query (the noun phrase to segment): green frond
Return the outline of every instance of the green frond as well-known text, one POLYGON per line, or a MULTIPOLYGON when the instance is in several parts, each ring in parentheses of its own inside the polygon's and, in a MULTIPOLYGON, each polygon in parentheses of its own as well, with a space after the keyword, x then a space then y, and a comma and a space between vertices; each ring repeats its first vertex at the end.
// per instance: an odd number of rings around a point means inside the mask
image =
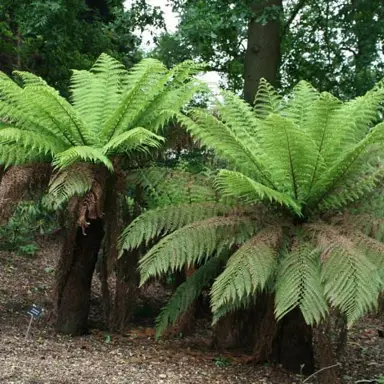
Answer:
POLYGON ((365 137, 375 122, 379 121, 379 113, 380 106, 383 102, 384 98, 384 89, 375 89, 366 93, 365 95, 346 102, 336 109, 332 115, 329 123, 330 127, 330 141, 333 145, 327 146, 324 158, 330 166, 339 157, 340 153, 350 148, 355 145, 365 137))
POLYGON ((156 320, 156 336, 160 337, 165 330, 171 325, 175 324, 179 317, 189 309, 189 308, 200 295, 203 290, 218 274, 221 270, 223 265, 223 257, 213 257, 195 271, 184 283, 180 285, 160 313, 156 320))
POLYGON ((353 240, 341 234, 336 228, 326 225, 308 225, 309 230, 315 234, 317 238, 318 249, 322 252, 322 281, 324 285, 324 291, 325 297, 329 300, 332 305, 346 315, 349 326, 363 316, 377 305, 377 301, 378 295, 383 283, 379 275, 377 267, 369 260, 364 251, 354 244, 353 240))
POLYGON ((159 276, 169 271, 173 272, 182 269, 185 265, 190 266, 204 262, 210 258, 213 253, 218 253, 234 244, 243 243, 253 232, 255 228, 252 222, 247 217, 231 216, 225 217, 213 217, 199 221, 194 222, 175 231, 161 239, 156 245, 151 248, 143 258, 139 261, 139 269, 141 273, 141 284, 144 284, 150 278, 159 276))
POLYGON ((254 156, 259 156, 261 151, 259 140, 259 132, 262 123, 257 117, 252 107, 246 102, 233 93, 228 91, 222 91, 220 95, 222 97, 222 101, 217 100, 216 107, 221 121, 225 122, 225 124, 236 138, 248 148, 250 152, 252 152, 254 156))
POLYGON ((119 239, 119 249, 124 250, 128 250, 136 248, 143 243, 148 244, 150 240, 155 239, 161 235, 166 235, 189 224, 220 215, 230 211, 231 207, 215 203, 183 203, 185 204, 167 206, 145 212, 135 219, 122 233, 119 239))
POLYGON ((213 148, 218 155, 224 159, 230 162, 239 170, 248 176, 253 177, 268 185, 273 186, 266 165, 261 162, 253 153, 250 148, 233 133, 231 128, 208 112, 201 110, 194 110, 189 117, 179 113, 177 115, 178 120, 194 138, 209 148, 213 148))
POLYGON ((270 172, 277 189, 282 192, 289 195, 300 202, 306 199, 310 185, 311 176, 314 172, 317 149, 315 144, 306 132, 291 119, 272 114, 264 120, 265 127, 262 133, 261 142, 264 152, 264 163, 268 162, 270 172))
POLYGON ((259 83, 259 87, 255 98, 254 105, 254 109, 257 117, 261 119, 266 118, 269 114, 274 113, 279 113, 282 106, 282 100, 280 96, 276 91, 273 86, 271 86, 263 77, 259 83))
POLYGON ((368 172, 362 175, 355 177, 350 177, 338 187, 337 187, 325 198, 323 200, 319 206, 321 211, 327 211, 331 209, 340 208, 344 207, 361 198, 368 195, 375 190, 379 183, 383 181, 384 175, 384 166, 380 165, 378 168, 374 167, 368 172))
POLYGON ((203 72, 207 69, 207 64, 203 63, 197 63, 191 60, 186 60, 178 64, 173 67, 170 72, 172 84, 173 83, 178 86, 184 84, 185 81, 190 79, 191 77, 203 72))
POLYGON ((324 200, 345 177, 350 169, 359 159, 362 154, 364 154, 371 144, 378 143, 382 143, 384 140, 384 123, 380 123, 373 128, 366 136, 366 137, 351 149, 340 156, 336 163, 324 173, 315 184, 313 187, 311 195, 307 204, 313 207, 316 206, 324 200))
POLYGON ((97 148, 86 146, 75 146, 68 149, 63 152, 58 153, 53 160, 52 163, 55 168, 62 169, 67 167, 78 161, 82 162, 99 163, 104 165, 111 171, 113 171, 113 165, 111 161, 104 155, 102 150, 97 148))
POLYGON ((212 324, 213 325, 215 325, 220 319, 229 314, 232 313, 249 308, 252 304, 255 304, 257 300, 257 296, 243 296, 241 299, 237 297, 234 302, 226 302, 213 313, 212 324))
POLYGON ((74 196, 82 196, 90 191, 94 179, 92 171, 87 167, 74 166, 63 170, 52 177, 51 181, 50 181, 48 194, 44 197, 43 202, 45 206, 55 210, 60 208, 74 196))
POLYGON ((288 102, 285 109, 281 114, 290 120, 301 129, 305 129, 308 116, 311 112, 314 102, 319 98, 319 93, 312 85, 305 81, 300 81, 293 89, 289 95, 288 102))
POLYGON ((112 138, 103 148, 103 154, 117 153, 121 153, 130 154, 135 151, 140 152, 148 152, 149 148, 159 148, 162 144, 164 142, 164 138, 146 129, 141 127, 137 127, 112 138))
POLYGON ((263 290, 269 278, 273 275, 276 265, 277 249, 281 240, 282 234, 281 228, 273 228, 272 227, 264 230, 254 236, 239 248, 230 258, 224 270, 215 281, 211 290, 211 306, 214 313, 227 303, 232 303, 241 302, 243 298, 255 295, 258 292, 263 290))
POLYGON ((24 87, 28 86, 28 85, 32 86, 36 86, 49 87, 49 86, 45 80, 44 80, 40 77, 29 72, 23 71, 17 71, 17 70, 12 72, 13 75, 18 78, 22 81, 24 87))
POLYGON ((286 254, 280 265, 276 283, 275 311, 275 315, 278 320, 282 319, 287 313, 297 307, 300 309, 307 324, 312 325, 320 323, 325 317, 328 311, 328 306, 324 296, 324 288, 321 282, 321 272, 319 252, 313 249, 313 246, 305 242, 300 242, 292 251, 286 254))
POLYGON ((247 202, 258 202, 264 200, 268 200, 275 203, 286 206, 299 216, 301 215, 301 208, 290 196, 275 190, 257 182, 239 172, 225 170, 221 170, 216 179, 215 184, 219 191, 226 196, 232 196, 247 202))
POLYGON ((61 132, 71 138, 71 142, 81 145, 92 145, 96 143, 96 139, 87 125, 83 122, 75 108, 56 92, 52 87, 33 86, 30 85, 25 88, 25 92, 29 91, 34 95, 33 104, 40 106, 49 114, 51 119, 56 122, 56 125, 60 126, 61 132))
POLYGON ((148 198, 148 207, 153 206, 157 208, 166 205, 175 204, 205 202, 212 202, 220 200, 213 186, 212 178, 198 174, 193 174, 189 172, 173 168, 155 167, 140 169, 133 174, 129 178, 134 183, 140 184, 144 189, 148 198))
POLYGON ((119 104, 102 128, 101 133, 102 140, 110 140, 113 136, 118 135, 127 130, 137 126, 134 122, 142 112, 146 110, 146 106, 151 103, 154 93, 157 93, 164 89, 169 76, 167 69, 161 62, 153 59, 144 59, 132 68, 126 77, 126 85, 122 93, 119 104))
POLYGON ((71 99, 74 106, 92 129, 97 135, 99 130, 115 110, 119 102, 122 88, 123 79, 127 72, 122 64, 118 61, 103 52, 96 61, 90 71, 74 71, 71 80, 71 99))
POLYGON ((36 153, 36 156, 40 154, 45 155, 49 154, 52 156, 59 151, 65 149, 59 146, 61 144, 53 140, 45 135, 38 134, 34 132, 30 132, 16 128, 10 127, 6 128, 0 128, 0 145, 18 144, 19 146, 29 150, 36 153))
POLYGON ((333 129, 336 129, 331 124, 331 120, 335 110, 341 106, 341 101, 324 91, 312 104, 312 105, 306 116, 305 130, 314 142, 317 148, 315 165, 313 171, 309 187, 309 193, 311 193, 313 185, 316 183, 319 177, 324 171, 326 167, 323 154, 328 149, 334 144, 332 141, 333 129))
POLYGON ((207 87, 205 83, 197 80, 193 80, 176 88, 169 86, 170 89, 160 94, 153 103, 153 105, 149 108, 136 120, 136 124, 142 126, 151 126, 156 132, 165 127, 168 122, 176 118, 178 112, 192 100, 193 96, 199 93, 207 92, 207 87))
POLYGON ((22 147, 17 144, 13 143, 14 144, 6 144, 4 145, 0 144, 0 164, 5 166, 6 168, 12 165, 18 165, 30 163, 49 163, 51 160, 51 156, 45 156, 41 153, 38 153, 25 147, 22 147))

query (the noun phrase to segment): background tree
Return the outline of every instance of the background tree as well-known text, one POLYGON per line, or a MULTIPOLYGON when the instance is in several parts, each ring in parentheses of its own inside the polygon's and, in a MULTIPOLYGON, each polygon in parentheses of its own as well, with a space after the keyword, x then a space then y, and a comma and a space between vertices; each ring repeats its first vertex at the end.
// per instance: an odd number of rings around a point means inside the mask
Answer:
POLYGON ((163 26, 162 15, 158 8, 148 6, 144 9, 139 1, 134 3, 130 9, 124 10, 124 1, 118 0, 109 1, 105 0, 88 0, 12 1, 5 0, 0 3, 0 69, 9 75, 15 69, 29 71, 43 77, 51 85, 60 90, 62 94, 67 95, 71 68, 82 69, 89 68, 101 53, 105 52, 120 60, 128 67, 138 62, 141 57, 140 48, 141 39, 134 34, 135 29, 143 29, 148 25, 163 26))
POLYGON ((303 78, 322 90, 327 90, 343 97, 351 97, 365 93, 383 74, 383 61, 381 55, 381 43, 384 31, 381 21, 384 10, 381 0, 373 0, 367 4, 364 0, 348 1, 323 0, 319 1, 305 0, 263 1, 240 0, 228 2, 222 0, 206 1, 169 0, 181 20, 175 34, 163 34, 159 39, 154 54, 160 59, 175 62, 193 57, 211 64, 211 69, 220 73, 227 88, 236 91, 242 90, 244 86, 252 90, 246 99, 252 101, 252 96, 257 88, 257 81, 261 76, 284 89, 288 89, 303 78))
MULTIPOLYGON (((0 130, 0 165, 26 165, 22 167, 12 167, 5 173, 0 186, 0 219, 7 220, 12 212, 12 208, 24 195, 27 190, 46 185, 50 179, 49 193, 44 203, 57 209, 67 204, 67 232, 58 270, 57 283, 57 308, 58 314, 56 329, 61 332, 72 334, 80 334, 86 331, 89 308, 91 281, 101 244, 105 233, 107 244, 115 244, 118 228, 114 223, 117 203, 124 175, 119 166, 119 158, 131 157, 138 152, 145 152, 152 147, 158 147, 163 139, 154 133, 159 131, 176 111, 184 106, 203 85, 190 77, 201 70, 201 66, 188 62, 183 63, 170 70, 157 60, 149 59, 140 62, 128 73, 124 66, 106 54, 102 54, 90 71, 75 71, 71 79, 71 105, 41 78, 26 72, 15 72, 23 84, 22 88, 3 73, 0 77, 0 118, 3 123, 0 130)), ((108 248, 108 258, 116 260, 116 247, 112 246, 108 248)))

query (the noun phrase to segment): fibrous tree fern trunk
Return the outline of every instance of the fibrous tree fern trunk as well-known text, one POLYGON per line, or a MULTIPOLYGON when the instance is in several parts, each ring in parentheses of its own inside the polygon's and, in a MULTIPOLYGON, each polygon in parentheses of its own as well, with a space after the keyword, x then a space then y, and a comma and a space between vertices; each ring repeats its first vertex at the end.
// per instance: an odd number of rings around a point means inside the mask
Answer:
POLYGON ((104 234, 103 223, 101 219, 91 219, 85 236, 81 228, 77 228, 74 240, 71 235, 67 236, 64 249, 68 252, 66 256, 70 256, 72 260, 65 283, 61 288, 58 299, 58 308, 56 326, 56 330, 61 333, 73 335, 81 335, 87 333, 87 324, 90 307, 91 287, 92 279, 102 239, 104 234))
POLYGON ((92 279, 104 235, 104 227, 103 210, 105 201, 103 192, 107 177, 106 169, 94 167, 93 171, 95 179, 91 190, 82 198, 73 198, 69 204, 68 211, 68 217, 65 240, 57 268, 55 300, 56 310, 56 330, 61 333, 73 335, 80 335, 87 332, 88 317, 90 308, 91 288, 92 279))

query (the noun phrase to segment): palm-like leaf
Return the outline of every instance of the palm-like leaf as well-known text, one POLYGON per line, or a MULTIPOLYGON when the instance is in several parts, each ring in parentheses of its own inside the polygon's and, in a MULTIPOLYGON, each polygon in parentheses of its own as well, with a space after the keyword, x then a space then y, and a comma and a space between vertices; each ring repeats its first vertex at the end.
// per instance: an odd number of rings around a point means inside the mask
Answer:
MULTIPOLYGON (((61 170, 81 162, 96 163, 113 172, 113 162, 111 158, 119 155, 130 156, 138 152, 146 152, 150 149, 159 147, 164 139, 155 133, 173 116, 188 103, 196 92, 205 87, 192 76, 203 68, 191 62, 185 62, 169 71, 159 60, 145 59, 128 71, 118 61, 102 53, 90 71, 74 71, 71 81, 71 104, 42 79, 28 72, 14 72, 21 81, 22 87, 0 71, 0 122, 5 123, 0 126, 0 164, 6 166, 31 162, 52 162, 53 166, 61 170)), ((63 179, 69 183, 67 191, 63 186, 51 189, 57 194, 68 197, 87 190, 82 178, 75 176, 70 179, 66 175, 63 179)), ((56 183, 61 177, 56 175, 56 183)))

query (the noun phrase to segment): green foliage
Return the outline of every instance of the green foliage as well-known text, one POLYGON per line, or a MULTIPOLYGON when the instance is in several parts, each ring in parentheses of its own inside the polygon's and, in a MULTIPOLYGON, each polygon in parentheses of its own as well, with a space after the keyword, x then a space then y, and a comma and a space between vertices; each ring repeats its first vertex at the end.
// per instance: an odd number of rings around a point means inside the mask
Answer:
POLYGON ((71 81, 71 104, 42 79, 30 73, 17 71, 15 75, 22 82, 21 86, 0 72, 0 120, 3 124, 0 128, 0 165, 8 166, 28 162, 51 162, 57 172, 52 180, 50 190, 55 207, 59 207, 63 202, 71 197, 86 192, 91 187, 91 176, 85 169, 77 169, 74 173, 65 170, 80 163, 101 164, 112 172, 114 168, 112 159, 118 156, 128 157, 135 153, 146 153, 151 149, 160 147, 164 139, 157 134, 173 116, 180 109, 187 104, 196 92, 205 88, 191 76, 200 71, 202 67, 191 62, 182 63, 170 70, 157 60, 151 59, 143 60, 128 71, 118 61, 106 54, 102 53, 90 71, 74 71, 71 81))
POLYGON ((34 256, 38 249, 36 241, 36 235, 44 235, 56 228, 57 224, 56 217, 49 211, 47 211, 41 203, 29 202, 22 202, 17 207, 13 215, 6 226, 0 226, 0 250, 15 252, 19 254, 34 256))
POLYGON ((198 1, 194 0, 169 0, 179 18, 179 26, 173 34, 165 33, 158 39, 156 48, 153 53, 155 57, 172 64, 191 58, 199 59, 209 63, 212 70, 219 72, 225 87, 234 91, 240 91, 243 87, 244 59, 247 47, 246 41, 250 19, 254 18, 261 24, 280 16, 281 25, 280 58, 281 65, 279 73, 281 89, 287 90, 303 78, 309 81, 317 88, 331 92, 341 97, 346 98, 364 94, 384 73, 383 61, 381 57, 381 43, 384 35, 383 18, 383 9, 381 0, 360 1, 320 0, 309 0, 303 1, 283 0, 283 9, 269 6, 267 1, 263 10, 253 14, 251 8, 254 1, 234 0, 229 3, 225 0, 198 1))
MULTIPOLYGON (((214 322, 230 311, 245 307, 256 299, 260 292, 267 290, 275 293, 275 316, 279 319, 296 307, 300 309, 307 323, 312 325, 320 322, 327 314, 330 305, 346 315, 349 325, 376 306, 379 293, 383 290, 384 246, 381 242, 383 225, 367 224, 372 218, 355 216, 351 218, 343 212, 364 197, 372 197, 382 179, 383 165, 381 159, 384 137, 384 124, 379 122, 378 115, 384 95, 380 84, 364 96, 344 103, 326 93, 319 93, 307 83, 301 82, 287 98, 280 99, 263 80, 258 97, 259 102, 255 111, 238 97, 225 91, 211 111, 196 110, 176 116, 192 136, 202 144, 215 150, 218 156, 228 161, 229 169, 220 170, 214 177, 217 199, 226 209, 213 210, 205 209, 206 203, 198 202, 185 206, 169 201, 168 206, 155 210, 149 210, 132 222, 123 235, 120 244, 122 248, 136 247, 142 242, 153 245, 140 261, 141 282, 180 269, 185 265, 197 267, 196 271, 163 310, 159 330, 160 334, 191 302, 188 292, 196 296, 207 281, 199 277, 219 253, 229 255, 228 262, 222 272, 218 272, 210 291, 214 322)), ((366 208, 367 214, 372 214, 372 209, 366 208)))
POLYGON ((2 54, 0 60, 0 68, 8 74, 14 69, 30 71, 46 79, 48 83, 58 89, 63 95, 68 96, 69 79, 71 68, 82 69, 89 68, 101 52, 106 52, 123 61, 126 66, 130 67, 142 59, 139 47, 142 40, 132 32, 138 28, 142 29, 148 26, 160 27, 164 26, 162 15, 158 8, 147 5, 143 7, 141 1, 134 1, 130 9, 125 9, 123 0, 102 1, 92 0, 83 1, 43 0, 3 0, 0 5, 0 50, 2 54))

